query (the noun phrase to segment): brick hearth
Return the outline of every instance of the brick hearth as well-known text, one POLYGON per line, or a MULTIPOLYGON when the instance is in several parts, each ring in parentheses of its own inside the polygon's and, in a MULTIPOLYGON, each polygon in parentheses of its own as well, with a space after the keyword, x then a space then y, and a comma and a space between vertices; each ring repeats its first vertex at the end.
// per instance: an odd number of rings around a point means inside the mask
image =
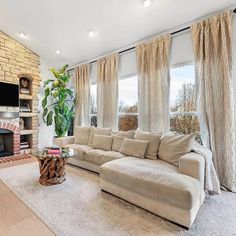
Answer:
POLYGON ((12 132, 13 132, 13 151, 14 155, 19 155, 20 153, 20 131, 19 126, 17 126, 12 123, 8 122, 0 121, 0 129, 3 129, 8 130, 12 132))

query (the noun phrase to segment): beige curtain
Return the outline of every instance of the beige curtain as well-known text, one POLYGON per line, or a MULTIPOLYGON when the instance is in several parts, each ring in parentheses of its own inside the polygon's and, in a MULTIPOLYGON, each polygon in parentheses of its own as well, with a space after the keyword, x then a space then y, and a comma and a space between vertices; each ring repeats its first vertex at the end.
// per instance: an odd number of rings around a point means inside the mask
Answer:
POLYGON ((118 91, 118 54, 113 54, 102 59, 98 60, 97 65, 97 106, 98 116, 97 121, 98 127, 111 127, 115 129, 117 128, 117 123, 118 119, 117 115, 118 91))
POLYGON ((90 117, 89 119, 90 111, 90 89, 89 70, 89 64, 79 66, 76 70, 76 112, 74 125, 87 126, 91 125, 90 124, 90 117))
POLYGON ((169 131, 169 85, 170 81, 169 70, 169 61, 170 39, 170 34, 162 37, 157 38, 148 43, 139 44, 136 48, 138 69, 139 89, 139 127, 141 130, 154 132, 165 131, 169 131))
POLYGON ((198 107, 200 115, 201 134, 204 146, 209 147, 213 153, 213 159, 221 184, 231 190, 236 192, 236 184, 235 180, 236 176, 235 136, 234 117, 233 84, 231 73, 232 67, 232 12, 227 12, 196 24, 192 26, 191 30, 193 39, 193 43, 196 62, 196 68, 198 107))

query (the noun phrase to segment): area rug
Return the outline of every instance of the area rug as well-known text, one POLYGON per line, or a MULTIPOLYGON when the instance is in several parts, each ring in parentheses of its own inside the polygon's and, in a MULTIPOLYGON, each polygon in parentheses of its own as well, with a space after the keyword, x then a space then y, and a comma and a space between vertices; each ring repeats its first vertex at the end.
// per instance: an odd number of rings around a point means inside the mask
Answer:
POLYGON ((187 230, 164 219, 106 193, 101 191, 99 185, 99 176, 77 168, 67 167, 67 180, 60 185, 52 186, 48 187, 42 186, 38 183, 38 163, 33 163, 21 165, 0 170, 0 177, 19 198, 34 211, 37 216, 51 228, 54 233, 59 236, 76 236, 80 235, 93 236, 121 236, 132 235, 136 236, 177 235, 199 235, 203 236, 216 235, 236 235, 236 195, 228 192, 223 192, 221 196, 207 197, 191 229, 187 230))
POLYGON ((32 155, 28 154, 24 154, 20 155, 13 156, 1 157, 0 160, 0 164, 8 163, 9 162, 21 160, 26 159, 32 158, 32 155))

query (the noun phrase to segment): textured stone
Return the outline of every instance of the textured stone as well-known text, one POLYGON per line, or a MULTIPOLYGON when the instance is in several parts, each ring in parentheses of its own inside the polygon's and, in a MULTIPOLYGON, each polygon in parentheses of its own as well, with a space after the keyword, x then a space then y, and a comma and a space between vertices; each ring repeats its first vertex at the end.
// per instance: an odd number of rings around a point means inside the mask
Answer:
MULTIPOLYGON (((39 88, 41 80, 40 75, 40 60, 39 56, 23 45, 11 38, 0 30, 0 81, 6 81, 15 84, 19 84, 19 78, 24 76, 30 78, 32 81, 32 95, 33 99, 37 99, 38 94, 39 92, 39 88)), ((33 140, 32 146, 34 149, 37 148, 38 140, 38 120, 34 121, 32 128, 37 130, 32 135, 32 142, 33 140)), ((37 113, 38 109, 38 104, 37 100, 33 102, 32 111, 37 113)))

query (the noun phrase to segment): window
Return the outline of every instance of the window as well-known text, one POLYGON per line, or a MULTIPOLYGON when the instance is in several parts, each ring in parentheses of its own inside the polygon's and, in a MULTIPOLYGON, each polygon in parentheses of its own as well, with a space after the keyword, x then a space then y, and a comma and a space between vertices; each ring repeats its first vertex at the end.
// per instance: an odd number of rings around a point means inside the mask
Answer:
POLYGON ((125 78, 121 78, 119 81, 119 96, 118 109, 119 115, 118 126, 119 130, 121 130, 125 131, 130 130, 137 129, 138 125, 138 80, 137 76, 130 76, 132 77, 125 78))
POLYGON ((91 84, 90 89, 90 122, 91 126, 93 126, 97 127, 97 84, 95 83, 93 84, 91 84))
POLYGON ((170 121, 171 131, 175 131, 179 133, 186 134, 195 133, 197 141, 201 142, 200 133, 200 129, 199 125, 198 116, 196 112, 195 86, 195 80, 194 65, 185 65, 176 68, 172 68, 170 74, 171 74, 170 93, 170 114, 171 118, 170 121))

